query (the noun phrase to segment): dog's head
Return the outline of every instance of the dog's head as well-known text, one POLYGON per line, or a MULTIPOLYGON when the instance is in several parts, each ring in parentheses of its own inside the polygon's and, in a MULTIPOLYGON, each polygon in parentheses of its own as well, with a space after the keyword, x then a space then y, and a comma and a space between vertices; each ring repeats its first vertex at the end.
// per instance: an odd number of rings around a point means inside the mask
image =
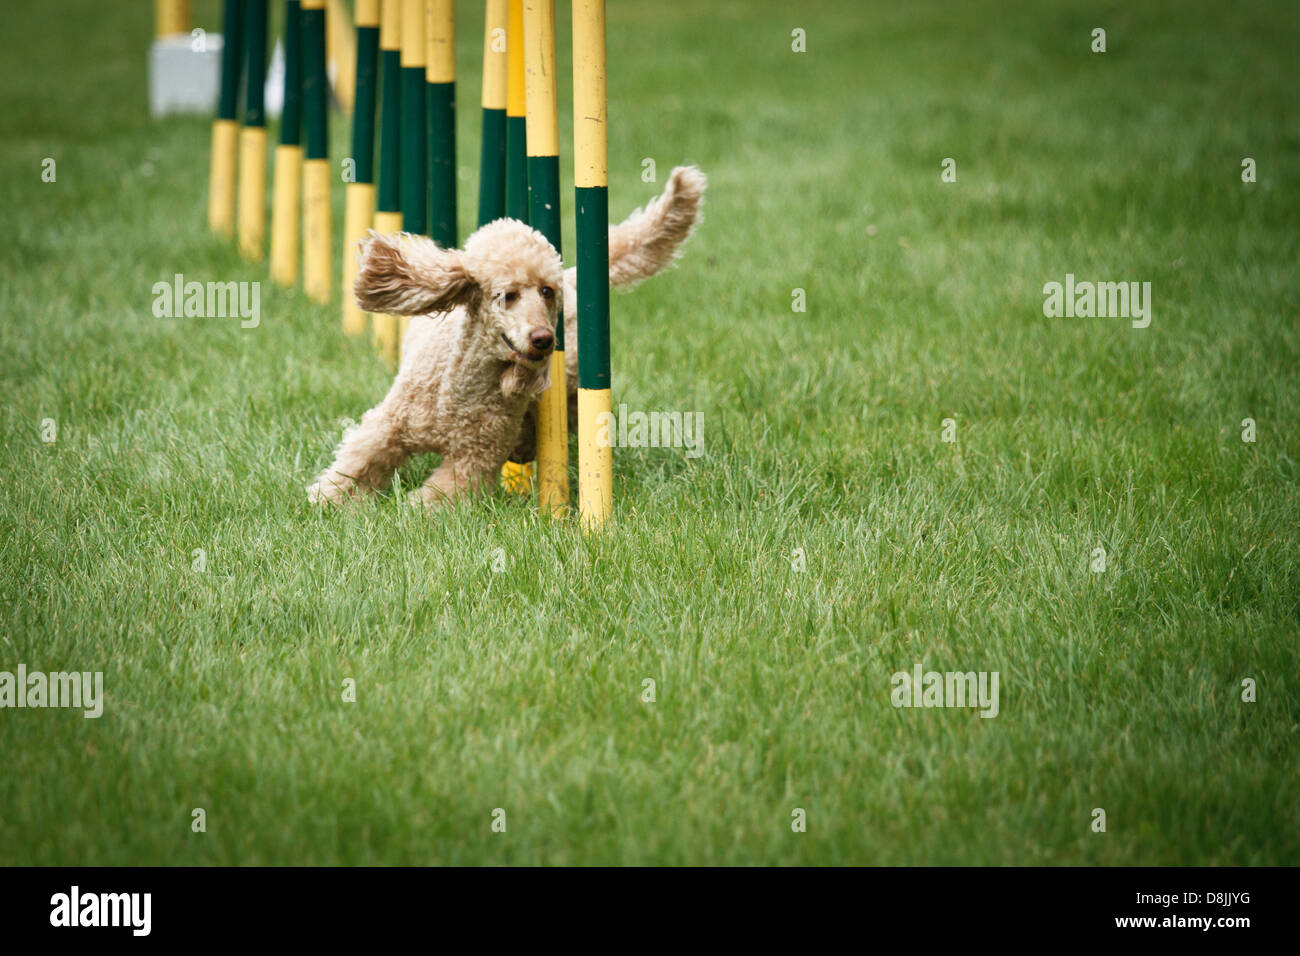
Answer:
POLYGON ((559 254, 540 232, 516 220, 502 219, 486 225, 470 236, 462 250, 444 249, 426 237, 403 233, 385 236, 372 233, 361 245, 360 264, 354 288, 358 304, 364 311, 402 315, 439 315, 463 306, 470 314, 483 345, 501 360, 535 368, 543 366, 554 348, 556 324, 561 304, 563 270, 559 254))

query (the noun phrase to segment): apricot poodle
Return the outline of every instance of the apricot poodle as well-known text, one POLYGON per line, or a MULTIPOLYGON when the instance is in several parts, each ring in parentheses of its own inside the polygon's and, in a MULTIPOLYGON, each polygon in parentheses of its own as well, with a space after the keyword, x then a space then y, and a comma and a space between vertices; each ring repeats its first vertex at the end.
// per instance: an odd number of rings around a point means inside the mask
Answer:
MULTIPOLYGON (((362 244, 354 294, 365 311, 413 316, 404 339, 400 367, 388 394, 343 437, 332 463, 308 489, 312 503, 334 503, 381 488, 410 457, 427 452, 441 453, 442 461, 412 498, 428 506, 445 503, 493 484, 506 460, 529 461, 535 454, 534 400, 548 387, 557 316, 563 313, 567 387, 571 418, 575 409, 578 355, 576 268, 563 269, 558 253, 540 233, 517 220, 503 219, 485 225, 468 238, 462 250, 444 249, 423 236, 371 234, 362 244)), ((707 177, 696 167, 676 167, 661 195, 608 232, 610 286, 626 287, 657 274, 672 263, 697 221, 707 177)))

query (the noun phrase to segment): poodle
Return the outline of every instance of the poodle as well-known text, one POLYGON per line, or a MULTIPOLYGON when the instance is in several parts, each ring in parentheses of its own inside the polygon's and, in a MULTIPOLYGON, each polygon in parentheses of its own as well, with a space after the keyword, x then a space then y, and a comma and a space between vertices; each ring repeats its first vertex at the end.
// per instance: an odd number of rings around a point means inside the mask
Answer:
MULTIPOLYGON (((505 461, 530 461, 535 455, 535 398, 548 387, 557 315, 564 316, 565 361, 570 419, 576 415, 577 371, 576 268, 563 269, 559 254, 541 233, 516 220, 502 219, 485 225, 469 237, 462 250, 444 249, 423 236, 370 234, 362 243, 354 293, 364 311, 413 316, 402 344, 402 358, 396 378, 382 402, 369 410, 339 444, 333 462, 307 491, 313 504, 335 503, 380 489, 410 457, 430 451, 442 454, 442 463, 410 498, 427 506, 443 504, 494 484, 505 461)), ((676 167, 661 195, 609 231, 609 278, 612 287, 627 287, 656 274, 670 265, 697 221, 707 177, 696 167, 676 167)))

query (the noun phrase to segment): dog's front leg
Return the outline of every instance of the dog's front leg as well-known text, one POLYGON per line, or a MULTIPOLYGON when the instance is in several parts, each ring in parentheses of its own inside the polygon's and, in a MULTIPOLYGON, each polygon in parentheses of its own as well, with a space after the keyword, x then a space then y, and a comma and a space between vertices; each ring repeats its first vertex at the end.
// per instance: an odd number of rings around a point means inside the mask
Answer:
POLYGON ((345 435, 336 452, 334 462, 316 480, 308 490, 309 500, 316 504, 338 503, 350 497, 361 496, 385 486, 395 470, 403 465, 410 456, 410 449, 401 439, 401 429, 383 404, 364 414, 361 423, 345 435))
POLYGON ((429 477, 421 487, 411 492, 410 501, 429 507, 444 506, 463 496, 471 495, 490 486, 500 470, 500 465, 485 465, 454 461, 445 457, 443 462, 429 477))
POLYGON ((516 463, 526 463, 533 462, 537 456, 537 418, 536 405, 530 403, 524 414, 519 435, 513 450, 507 460, 516 463))

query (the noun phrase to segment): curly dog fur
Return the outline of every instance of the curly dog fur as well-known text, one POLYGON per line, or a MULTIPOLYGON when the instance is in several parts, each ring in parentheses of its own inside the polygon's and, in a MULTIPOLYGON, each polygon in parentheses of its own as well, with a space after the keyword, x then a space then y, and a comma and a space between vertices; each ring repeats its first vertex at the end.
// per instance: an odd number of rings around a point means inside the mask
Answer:
MULTIPOLYGON (((424 236, 371 234, 362 244, 354 294, 365 311, 413 316, 402 345, 402 362, 388 394, 342 439, 333 462, 308 489, 312 503, 334 503, 381 488, 410 457, 430 451, 443 455, 442 463, 411 497, 426 505, 441 504, 494 483, 505 460, 529 461, 535 452, 533 402, 549 385, 549 362, 558 315, 563 314, 567 387, 571 420, 576 413, 578 331, 576 268, 564 270, 558 253, 539 232, 515 220, 501 219, 482 227, 466 241, 463 250, 443 249, 424 236)), ((661 195, 609 231, 610 284, 625 288, 654 275, 670 265, 696 223, 707 179, 696 167, 676 167, 661 195)))

